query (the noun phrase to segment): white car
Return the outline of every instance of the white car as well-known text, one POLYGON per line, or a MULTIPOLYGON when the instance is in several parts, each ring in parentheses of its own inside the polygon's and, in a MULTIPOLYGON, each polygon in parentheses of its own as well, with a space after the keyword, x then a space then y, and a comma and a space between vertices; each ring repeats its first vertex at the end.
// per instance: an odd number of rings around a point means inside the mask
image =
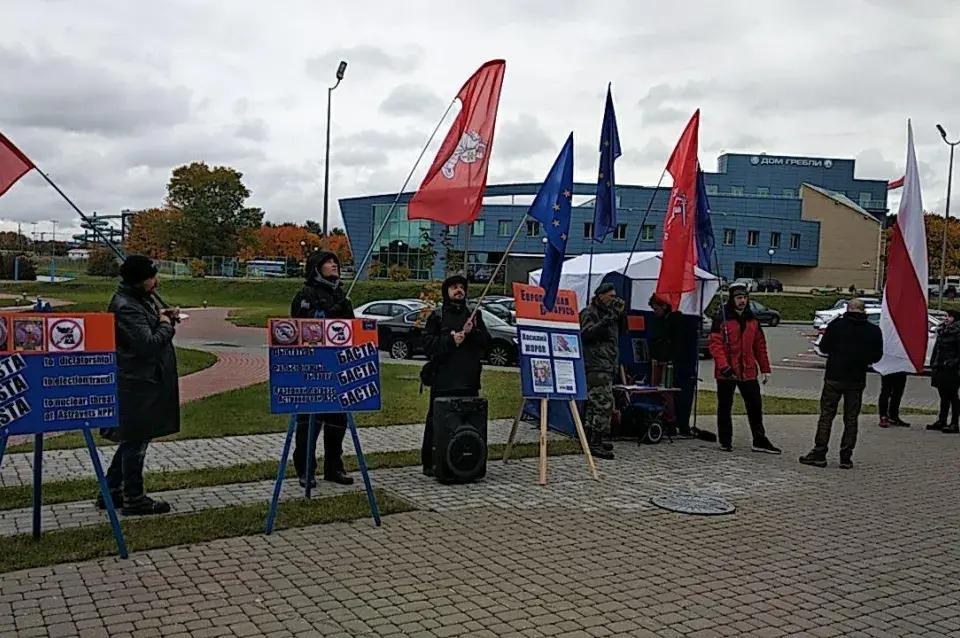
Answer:
POLYGON ((359 319, 366 319, 385 320, 400 316, 412 311, 419 310, 427 306, 423 301, 416 299, 401 299, 397 300, 385 300, 369 302, 354 309, 355 317, 359 319))
MULTIPOLYGON (((937 329, 942 321, 942 317, 945 313, 935 311, 931 311, 928 315, 928 337, 925 362, 925 367, 929 367, 930 360, 937 335, 937 329)), ((869 322, 879 326, 882 309, 878 307, 873 308, 867 308, 866 312, 869 322)), ((828 356, 818 348, 827 327, 825 326, 819 330, 816 340, 812 341, 814 352, 821 357, 825 358, 828 356)), ((836 319, 837 315, 830 320, 836 319)))
MULTIPOLYGON (((842 299, 837 301, 833 307, 827 310, 816 311, 814 315, 813 328, 818 330, 824 327, 835 318, 845 313, 849 299, 842 299)), ((880 309, 882 306, 882 300, 875 298, 860 298, 868 311, 873 308, 880 309)))

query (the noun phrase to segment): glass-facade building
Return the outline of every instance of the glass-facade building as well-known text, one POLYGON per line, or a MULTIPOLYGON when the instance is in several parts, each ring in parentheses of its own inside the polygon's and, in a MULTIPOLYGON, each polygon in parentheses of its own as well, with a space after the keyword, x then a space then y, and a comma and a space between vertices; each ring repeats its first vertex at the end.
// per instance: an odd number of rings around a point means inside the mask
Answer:
MULTIPOLYGON (((801 218, 800 185, 809 184, 839 196, 883 222, 887 213, 887 176, 876 179, 855 178, 855 160, 845 159, 739 154, 724 154, 719 157, 717 171, 704 174, 717 244, 717 273, 729 278, 764 276, 765 267, 815 268, 819 265, 820 222, 801 218)), ((391 265, 409 267, 411 279, 442 278, 449 255, 452 267, 461 268, 466 236, 464 227, 446 227, 430 221, 407 219, 405 204, 414 193, 403 193, 371 255, 375 265, 357 273, 357 277, 387 277, 391 265)), ((488 185, 482 211, 470 229, 469 254, 471 276, 482 281, 488 279, 521 222, 520 236, 511 250, 511 257, 528 258, 543 254, 542 234, 538 222, 523 219, 539 183, 488 185)), ((618 228, 604 242, 593 244, 595 252, 628 252, 636 239, 638 251, 659 250, 670 189, 621 184, 617 186, 618 228)), ((340 206, 357 265, 369 249, 397 194, 341 199, 340 206)), ((573 212, 567 250, 569 256, 590 252, 595 183, 576 183, 573 192, 580 199, 573 212)))

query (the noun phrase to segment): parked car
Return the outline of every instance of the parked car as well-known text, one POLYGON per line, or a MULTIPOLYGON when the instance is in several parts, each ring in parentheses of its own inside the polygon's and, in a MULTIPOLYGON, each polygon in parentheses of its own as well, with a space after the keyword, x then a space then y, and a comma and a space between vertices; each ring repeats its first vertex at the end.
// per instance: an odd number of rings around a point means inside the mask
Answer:
POLYGON ((516 315, 514 302, 513 298, 500 296, 487 296, 481 303, 481 307, 502 319, 508 323, 515 324, 516 320, 516 315))
POLYGON ((701 317, 701 323, 698 341, 698 354, 701 359, 710 359, 711 357, 709 346, 709 337, 712 326, 712 319, 704 313, 701 317))
MULTIPOLYGON (((380 349, 389 352, 393 359, 407 359, 424 354, 423 343, 423 329, 429 312, 414 311, 401 316, 378 322, 378 330, 380 349)), ((518 360, 518 338, 516 326, 511 325, 489 312, 481 308, 483 320, 491 336, 491 340, 485 358, 488 363, 499 366, 514 365, 518 360)))
POLYGON ((743 277, 735 279, 729 286, 738 285, 742 286, 747 289, 748 293, 757 292, 758 290, 758 285, 757 281, 751 278, 741 278, 743 277))
POLYGON ((765 306, 756 301, 752 300, 750 302, 750 307, 751 311, 758 320, 761 325, 766 325, 771 327, 775 327, 781 322, 781 316, 780 312, 771 308, 765 306))
MULTIPOLYGON (((928 338, 925 362, 924 366, 928 369, 933 348, 937 335, 937 329, 942 321, 943 317, 945 313, 937 311, 930 311, 928 314, 928 338)), ((882 307, 872 307, 866 309, 868 321, 875 325, 879 325, 882 312, 882 307)), ((827 355, 819 350, 819 345, 826 330, 826 325, 818 330, 817 338, 812 343, 815 354, 826 359, 827 355)), ((834 320, 841 315, 837 315, 829 320, 834 320)))
POLYGON ((757 280, 757 292, 783 292, 783 286, 780 280, 773 278, 767 278, 763 279, 757 280))
POLYGON ((374 301, 363 304, 353 310, 357 319, 374 319, 381 321, 400 316, 415 310, 420 310, 428 305, 422 301, 417 299, 401 299, 397 300, 386 300, 374 301))
MULTIPOLYGON (((846 310, 849 299, 841 299, 836 302, 832 308, 825 310, 815 312, 814 316, 813 327, 818 330, 822 328, 836 317, 842 315, 846 310)), ((882 304, 881 300, 877 298, 867 297, 861 297, 860 299, 868 310, 872 308, 881 308, 882 304)))

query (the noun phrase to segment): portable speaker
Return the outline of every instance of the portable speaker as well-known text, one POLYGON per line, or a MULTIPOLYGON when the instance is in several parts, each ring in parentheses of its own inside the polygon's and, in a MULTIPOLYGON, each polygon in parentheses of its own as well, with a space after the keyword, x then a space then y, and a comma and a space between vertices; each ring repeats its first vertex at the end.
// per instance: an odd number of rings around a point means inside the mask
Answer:
POLYGON ((487 451, 487 399, 476 397, 445 397, 435 399, 433 415, 434 475, 439 482, 447 484, 456 483, 467 483, 481 479, 486 475, 487 451))

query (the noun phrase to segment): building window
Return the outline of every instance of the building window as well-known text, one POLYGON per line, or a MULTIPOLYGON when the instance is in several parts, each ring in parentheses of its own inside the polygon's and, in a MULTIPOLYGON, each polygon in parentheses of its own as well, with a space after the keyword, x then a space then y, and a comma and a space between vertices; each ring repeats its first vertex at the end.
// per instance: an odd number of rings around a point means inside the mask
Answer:
POLYGON ((769 188, 765 187, 758 187, 757 190, 757 195, 761 197, 768 197, 770 193, 769 192, 769 188))
POLYGON ((781 233, 777 232, 770 232, 770 247, 775 249, 780 247, 781 237, 781 233))
POLYGON ((736 233, 735 229, 724 229, 723 234, 723 244, 729 246, 734 245, 736 233))
POLYGON ((706 193, 709 195, 714 195, 718 194, 718 186, 716 185, 706 185, 706 193))
MULTIPOLYGON (((430 233, 431 225, 430 220, 408 220, 407 215, 407 205, 401 205, 396 207, 386 224, 383 232, 373 248, 371 261, 376 263, 376 267, 371 267, 370 278, 386 278, 390 266, 405 266, 409 268, 413 279, 428 280, 432 277, 431 271, 432 263, 429 249, 424 243, 424 233, 430 233)), ((391 205, 374 205, 373 210, 374 227, 378 228, 384 224, 391 205)))
POLYGON ((641 241, 654 241, 655 227, 650 224, 643 224, 641 231, 641 241))
POLYGON ((790 243, 790 250, 798 250, 800 247, 800 241, 801 235, 795 233, 791 234, 790 243))
POLYGON ((471 236, 480 237, 484 235, 485 229, 485 224, 484 220, 475 220, 472 225, 471 236))
POLYGON ((732 186, 731 189, 731 194, 735 196, 740 196, 744 195, 744 188, 741 186, 732 186))
POLYGON ((527 237, 535 237, 540 235, 540 221, 528 220, 526 223, 526 231, 527 237))
POLYGON ((860 192, 859 195, 859 203, 861 207, 866 208, 871 207, 872 195, 869 193, 860 192))
POLYGON ((757 246, 759 242, 759 231, 753 230, 749 230, 747 237, 747 245, 751 247, 757 246))
POLYGON ((794 189, 783 189, 782 192, 782 196, 785 198, 795 198, 796 196, 794 189))
POLYGON ((613 234, 613 240, 625 240, 627 235, 627 224, 618 224, 613 234))
POLYGON ((501 237, 507 237, 511 236, 511 222, 508 220, 500 220, 498 224, 498 235, 501 237))
POLYGON ((594 229, 594 222, 585 222, 583 228, 583 238, 592 238, 594 229))

